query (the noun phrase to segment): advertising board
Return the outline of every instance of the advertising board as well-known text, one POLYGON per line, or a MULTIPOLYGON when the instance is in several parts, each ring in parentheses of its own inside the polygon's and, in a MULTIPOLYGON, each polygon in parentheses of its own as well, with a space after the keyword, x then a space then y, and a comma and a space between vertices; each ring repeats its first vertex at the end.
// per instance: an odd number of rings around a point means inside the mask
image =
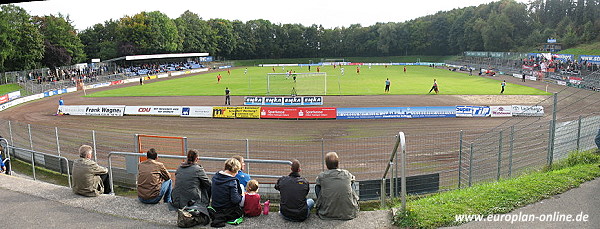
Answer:
POLYGON ((237 107, 213 107, 212 116, 212 117, 217 118, 235 118, 236 108, 237 107))
POLYGON ((182 107, 181 117, 203 117, 210 118, 212 117, 213 107, 207 106, 192 106, 188 107, 182 107))
POLYGON ((244 99, 244 105, 249 106, 257 105, 278 106, 282 105, 289 106, 317 105, 323 105, 323 96, 312 96, 290 97, 266 97, 246 96, 244 99))
POLYGON ((236 118, 240 118, 259 119, 260 117, 260 107, 256 106, 239 106, 241 107, 236 107, 235 116, 236 118))
POLYGON ((262 107, 260 113, 260 118, 267 118, 290 119, 335 119, 337 115, 337 109, 333 107, 262 107))
POLYGON ((544 108, 541 106, 534 106, 516 105, 512 105, 512 112, 513 116, 543 116, 544 114, 544 108))
POLYGON ((456 107, 452 106, 444 106, 442 107, 378 107, 356 108, 337 108, 337 119, 380 119, 403 118, 433 118, 456 117, 456 107))
POLYGON ((123 105, 63 105, 58 107, 59 111, 66 115, 79 115, 100 116, 123 116, 124 111, 126 107, 123 105))
POLYGON ((9 100, 13 100, 18 98, 21 97, 21 92, 19 91, 16 91, 8 93, 8 98, 9 100))
POLYGON ((181 116, 181 106, 126 106, 125 109, 124 114, 127 115, 148 115, 169 116, 181 116))
POLYGON ((512 106, 490 106, 490 116, 493 117, 512 117, 512 106))
POLYGON ((9 101, 9 97, 7 93, 6 95, 4 95, 0 96, 0 104, 3 103, 5 103, 9 101))

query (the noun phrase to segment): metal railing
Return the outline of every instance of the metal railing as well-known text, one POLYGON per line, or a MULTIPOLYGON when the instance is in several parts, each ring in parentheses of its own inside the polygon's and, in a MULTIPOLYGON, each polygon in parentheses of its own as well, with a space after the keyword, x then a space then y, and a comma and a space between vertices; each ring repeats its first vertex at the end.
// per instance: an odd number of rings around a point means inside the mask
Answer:
MULTIPOLYGON (((144 153, 120 152, 109 152, 108 155, 108 160, 109 178, 110 186, 114 193, 113 173, 112 166, 112 156, 114 155, 125 156, 144 157, 147 155, 144 153)), ((281 160, 272 160, 250 159, 244 159, 244 161, 249 163, 268 164, 278 164, 291 165, 292 163, 291 161, 281 160)), ((158 158, 177 159, 182 159, 184 160, 188 158, 185 156, 162 154, 158 154, 158 158)), ((230 158, 205 157, 197 157, 203 161, 225 161, 230 158)), ((282 176, 270 175, 252 174, 252 177, 269 178, 274 178, 276 179, 282 176)), ((213 175, 217 172, 206 172, 207 175, 213 175)), ((174 172, 177 170, 167 170, 170 172, 174 172)))
MULTIPOLYGON (((12 150, 14 155, 15 154, 17 153, 14 151, 30 153, 31 154, 31 158, 32 176, 34 180, 37 180, 36 173, 36 162, 35 164, 36 159, 35 155, 41 155, 45 157, 50 157, 55 158, 59 160, 59 164, 64 160, 66 164, 66 171, 69 187, 70 189, 72 186, 71 175, 69 166, 69 162, 67 158, 65 157, 55 155, 47 153, 40 152, 32 150, 16 147, 7 144, 6 148, 12 150)), ((62 168, 62 165, 59 166, 62 168)))
POLYGON ((397 179, 398 179, 397 174, 398 167, 397 156, 398 147, 402 148, 401 149, 401 160, 400 164, 401 178, 401 191, 402 211, 406 208, 406 149, 406 143, 405 136, 403 132, 399 132, 395 139, 397 139, 386 168, 383 174, 381 181, 380 197, 381 201, 381 207, 385 207, 386 189, 386 178, 389 170, 392 170, 391 174, 390 183, 390 196, 394 197, 396 192, 395 190, 397 179), (395 167, 396 173, 394 173, 394 169, 393 164, 395 167))

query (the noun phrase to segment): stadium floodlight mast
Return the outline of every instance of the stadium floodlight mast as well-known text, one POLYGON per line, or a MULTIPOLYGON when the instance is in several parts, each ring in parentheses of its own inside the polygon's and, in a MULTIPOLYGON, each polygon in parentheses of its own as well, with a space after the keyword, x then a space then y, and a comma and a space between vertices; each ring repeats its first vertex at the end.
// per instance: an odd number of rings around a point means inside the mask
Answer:
POLYGON ((281 93, 277 93, 277 91, 285 90, 286 94, 291 91, 292 95, 300 91, 305 90, 304 93, 315 94, 320 94, 327 95, 327 72, 315 72, 313 73, 267 73, 267 95, 271 95, 275 90, 275 94, 283 94, 281 93), (320 84, 318 82, 320 77, 323 81, 323 85, 322 92, 318 88, 320 84), (281 85, 281 82, 287 82, 289 88, 281 85), (294 75, 298 80, 296 81, 292 80, 294 75), (280 87, 286 87, 284 88, 278 88, 280 87))

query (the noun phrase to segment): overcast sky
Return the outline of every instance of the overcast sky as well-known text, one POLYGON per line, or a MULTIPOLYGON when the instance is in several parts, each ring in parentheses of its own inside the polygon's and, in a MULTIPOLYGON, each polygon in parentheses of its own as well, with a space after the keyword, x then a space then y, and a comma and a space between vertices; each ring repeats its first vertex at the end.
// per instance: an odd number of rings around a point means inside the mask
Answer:
MULTIPOLYGON (((160 11, 173 19, 178 17, 187 9, 197 14, 204 20, 219 18, 231 20, 239 20, 244 22, 255 19, 265 19, 277 24, 280 23, 285 24, 298 23, 308 26, 315 24, 328 28, 347 26, 354 24, 360 24, 364 26, 369 26, 379 22, 402 22, 435 13, 439 11, 445 11, 497 1, 498 0, 346 0, 342 1, 320 0, 236 0, 214 1, 192 0, 101 0, 97 1, 81 0, 50 0, 42 1, 15 3, 33 15, 55 15, 59 14, 68 15, 76 29, 80 31, 98 23, 102 24, 109 19, 117 20, 127 15, 131 16, 143 11, 160 11)), ((520 2, 528 2, 528 0, 516 0, 520 2)))

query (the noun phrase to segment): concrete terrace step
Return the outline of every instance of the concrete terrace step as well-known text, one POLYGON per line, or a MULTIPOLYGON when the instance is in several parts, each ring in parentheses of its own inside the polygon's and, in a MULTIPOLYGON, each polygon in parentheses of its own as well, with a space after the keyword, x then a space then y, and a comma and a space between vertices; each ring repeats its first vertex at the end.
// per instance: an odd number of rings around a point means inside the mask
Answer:
MULTIPOLYGON (((118 196, 106 195, 102 195, 98 197, 85 197, 73 194, 70 188, 33 180, 21 177, 11 176, 2 174, 0 177, 0 188, 7 190, 30 195, 57 202, 69 206, 82 209, 99 214, 106 214, 119 217, 139 220, 166 227, 175 227, 176 223, 177 215, 175 211, 169 211, 167 204, 161 203, 154 205, 142 204, 136 199, 118 196)), ((232 226, 228 225, 227 227, 243 228, 395 228, 391 223, 391 215, 390 211, 385 211, 366 211, 360 212, 358 218, 347 221, 339 221, 335 220, 331 221, 318 219, 314 214, 304 222, 291 222, 283 220, 277 213, 250 218, 245 218, 244 223, 237 226, 232 226)), ((43 219, 45 215, 32 215, 31 218, 36 219, 43 219)), ((113 227, 120 227, 118 224, 113 227)), ((67 224, 64 228, 68 228, 67 224)))

